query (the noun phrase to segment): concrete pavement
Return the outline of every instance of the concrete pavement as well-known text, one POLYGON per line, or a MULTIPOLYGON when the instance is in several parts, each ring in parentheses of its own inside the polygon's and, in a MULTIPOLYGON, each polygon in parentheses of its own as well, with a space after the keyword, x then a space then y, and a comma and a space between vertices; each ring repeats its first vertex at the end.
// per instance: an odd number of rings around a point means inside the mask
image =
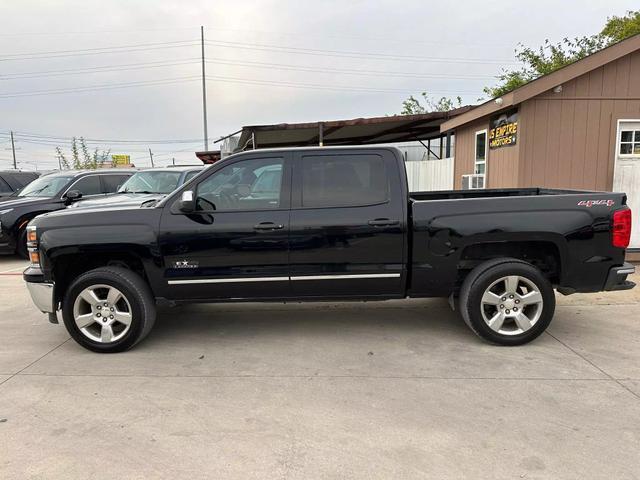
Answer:
MULTIPOLYGON (((638 291, 558 298, 559 305, 549 332, 528 346, 513 348, 492 347, 477 339, 442 299, 376 303, 198 305, 161 310, 154 332, 132 351, 116 355, 95 355, 74 344, 61 326, 50 325, 32 306, 20 276, 0 274, 0 321, 2 341, 0 361, 0 478, 242 478, 475 478, 601 478, 640 479, 640 301, 638 291)), ((0 260, 0 272, 21 266, 20 262, 0 260)))

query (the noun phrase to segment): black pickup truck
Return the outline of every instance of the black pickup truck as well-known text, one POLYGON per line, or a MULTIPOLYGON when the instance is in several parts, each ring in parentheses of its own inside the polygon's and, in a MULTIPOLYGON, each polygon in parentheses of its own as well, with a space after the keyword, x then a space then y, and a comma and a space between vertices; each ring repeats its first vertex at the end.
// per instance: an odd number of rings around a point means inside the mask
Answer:
POLYGON ((152 207, 139 207, 67 210, 39 216, 28 225, 27 237, 32 263, 23 275, 35 304, 56 324, 58 309, 71 336, 84 347, 101 353, 126 350, 145 337, 154 324, 157 303, 172 305, 183 302, 377 300, 413 297, 449 297, 471 329, 479 336, 495 344, 516 345, 531 341, 544 331, 553 317, 555 304, 554 288, 563 294, 629 289, 635 285, 626 278, 635 268, 624 261, 631 229, 631 217, 625 194, 537 189, 447 191, 409 194, 403 160, 398 149, 384 147, 257 150, 234 155, 213 166, 152 207))

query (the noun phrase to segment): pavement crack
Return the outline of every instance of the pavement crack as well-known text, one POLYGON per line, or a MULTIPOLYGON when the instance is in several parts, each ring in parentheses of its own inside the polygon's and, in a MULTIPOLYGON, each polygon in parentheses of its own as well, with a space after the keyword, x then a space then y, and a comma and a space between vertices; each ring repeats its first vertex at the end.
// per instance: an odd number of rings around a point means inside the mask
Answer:
POLYGON ((48 351, 18 371, 14 373, 10 376, 1 382, 0 383, 0 387, 6 383, 16 376, 19 375, 27 369, 42 359, 62 346, 70 340, 71 340, 71 336, 61 343, 48 351))
POLYGON ((612 381, 616 383, 624 389, 640 400, 640 395, 632 390, 623 383, 616 378, 611 375, 595 363, 579 352, 569 345, 558 338, 548 331, 545 332, 559 343, 579 357, 586 362, 595 368, 607 377, 612 381))

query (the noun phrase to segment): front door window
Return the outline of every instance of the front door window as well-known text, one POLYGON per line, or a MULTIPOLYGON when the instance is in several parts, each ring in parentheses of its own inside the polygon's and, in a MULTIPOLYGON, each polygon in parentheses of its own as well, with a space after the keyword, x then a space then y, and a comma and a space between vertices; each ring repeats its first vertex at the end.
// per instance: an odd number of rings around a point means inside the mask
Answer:
POLYGON ((281 158, 266 158, 241 161, 227 166, 200 183, 197 188, 196 207, 198 211, 268 210, 279 209, 281 205, 281 190, 283 170, 283 162, 281 158))

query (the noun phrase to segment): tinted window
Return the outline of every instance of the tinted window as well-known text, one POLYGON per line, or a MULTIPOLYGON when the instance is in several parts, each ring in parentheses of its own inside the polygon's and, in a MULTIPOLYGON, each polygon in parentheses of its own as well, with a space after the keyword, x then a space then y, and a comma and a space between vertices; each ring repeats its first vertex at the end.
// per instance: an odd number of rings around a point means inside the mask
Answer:
POLYGON ((304 207, 355 206, 385 202, 388 198, 388 184, 383 158, 378 155, 365 154, 367 155, 306 156, 302 159, 302 203, 304 207))
POLYGON ((14 184, 19 188, 23 187, 27 185, 34 180, 38 178, 38 174, 19 172, 21 173, 12 174, 6 179, 9 184, 14 184))
POLYGON ((130 178, 130 175, 104 175, 102 177, 104 192, 108 193, 112 193, 117 192, 120 187, 130 178))
POLYGON ((183 183, 185 183, 192 178, 201 172, 200 170, 198 171, 192 171, 186 173, 183 183))
POLYGON ((241 161, 223 168, 200 183, 197 188, 197 210, 252 210, 275 209, 280 207, 281 188, 283 169, 283 160, 279 158, 269 158, 267 159, 256 159, 241 161))
POLYGON ((70 190, 77 190, 81 192, 83 196, 86 196, 100 194, 102 193, 101 188, 100 179, 98 175, 92 175, 80 179, 70 187, 70 190))
POLYGON ((67 176, 53 176, 44 176, 28 184, 18 195, 21 197, 51 197, 56 195, 71 181, 73 177, 67 176))
POLYGON ((12 193, 13 191, 9 184, 1 177, 0 178, 0 194, 3 194, 12 193))
POLYGON ((141 193, 157 193, 168 194, 177 188, 181 173, 174 171, 143 171, 135 174, 124 183, 118 191, 120 192, 141 193))

